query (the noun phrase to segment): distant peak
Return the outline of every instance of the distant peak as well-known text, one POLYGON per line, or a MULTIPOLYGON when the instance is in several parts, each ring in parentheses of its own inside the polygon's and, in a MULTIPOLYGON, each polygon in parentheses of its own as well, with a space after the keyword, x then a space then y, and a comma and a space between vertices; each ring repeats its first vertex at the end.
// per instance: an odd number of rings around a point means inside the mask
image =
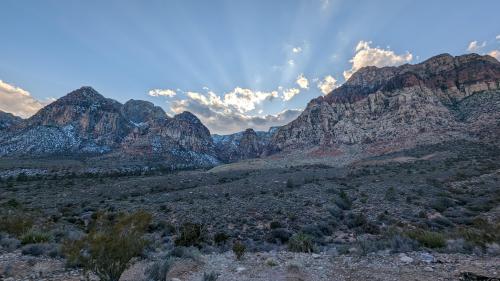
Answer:
POLYGON ((93 88, 89 86, 84 86, 77 89, 75 90, 66 95, 66 97, 81 99, 82 98, 89 99, 87 98, 96 99, 106 99, 93 88))
POLYGON ((175 119, 180 120, 196 123, 201 123, 201 122, 195 115, 190 112, 186 111, 183 112, 174 116, 175 119))

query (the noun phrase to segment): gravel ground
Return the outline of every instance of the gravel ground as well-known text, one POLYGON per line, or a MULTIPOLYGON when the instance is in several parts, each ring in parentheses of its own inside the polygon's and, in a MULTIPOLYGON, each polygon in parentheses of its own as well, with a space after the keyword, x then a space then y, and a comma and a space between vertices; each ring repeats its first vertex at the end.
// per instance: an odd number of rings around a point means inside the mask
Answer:
MULTIPOLYGON (((308 280, 329 281, 367 280, 458 280, 461 272, 469 272, 494 278, 500 278, 500 257, 484 257, 472 255, 413 252, 405 254, 389 254, 385 252, 374 253, 364 257, 344 255, 340 256, 333 256, 325 254, 313 254, 282 252, 268 252, 247 254, 239 262, 230 251, 220 254, 201 255, 197 261, 189 260, 179 260, 171 268, 166 280, 179 281, 197 281, 202 280, 205 273, 213 273, 218 274, 218 281, 250 280, 254 281, 263 280, 284 280, 289 281, 308 280)), ((10 277, 0 275, 1 280, 50 280, 54 281, 71 280, 86 280, 82 271, 65 269, 62 261, 57 259, 24 256, 17 252, 8 254, 0 255, 0 272, 9 271, 10 277)), ((121 281, 146 281, 144 271, 150 263, 146 260, 134 263, 122 276, 121 281)), ((90 280, 99 280, 91 276, 90 280)))

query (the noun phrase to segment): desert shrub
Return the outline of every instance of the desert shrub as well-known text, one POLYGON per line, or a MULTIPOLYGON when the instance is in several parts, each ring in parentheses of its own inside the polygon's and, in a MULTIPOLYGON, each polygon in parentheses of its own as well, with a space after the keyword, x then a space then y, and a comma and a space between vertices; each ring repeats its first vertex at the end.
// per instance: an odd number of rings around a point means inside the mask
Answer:
POLYGON ((169 271, 174 262, 174 258, 168 257, 167 258, 163 260, 157 261, 150 266, 146 270, 147 281, 164 281, 168 280, 166 278, 169 271))
POLYGON ((281 228, 282 226, 280 222, 276 221, 272 221, 270 224, 270 228, 273 229, 281 228))
POLYGON ((121 215, 114 221, 104 214, 99 214, 93 223, 87 236, 79 240, 73 241, 65 241, 63 250, 70 265, 82 265, 85 269, 93 272, 103 281, 118 281, 122 273, 127 267, 129 262, 132 258, 141 254, 147 242, 143 237, 151 220, 151 215, 143 211, 140 211, 129 215, 121 215))
POLYGON ((410 252, 416 250, 418 247, 418 242, 408 237, 397 234, 396 234, 389 238, 389 245, 393 253, 404 252, 410 252))
POLYGON ((341 219, 343 218, 343 210, 339 207, 336 205, 334 205, 330 207, 329 206, 328 211, 334 218, 341 219))
POLYGON ((362 214, 361 213, 357 214, 350 213, 346 216, 345 221, 345 223, 348 227, 353 228, 359 227, 367 223, 367 221, 366 217, 362 214))
POLYGON ((3 204, 8 208, 16 209, 21 207, 22 206, 21 202, 20 202, 17 200, 13 198, 14 199, 9 199, 8 201, 3 204))
POLYGON ((440 197, 432 201, 430 206, 434 209, 440 212, 443 212, 450 207, 454 206, 454 202, 449 198, 445 197, 440 197))
POLYGON ((29 244, 44 243, 49 242, 51 236, 47 233, 34 230, 31 230, 21 236, 21 243, 24 245, 29 244))
POLYGON ((219 275, 218 274, 214 272, 208 273, 205 272, 203 276, 203 281, 215 281, 217 280, 219 275))
POLYGON ((385 199, 388 201, 392 201, 396 200, 397 196, 395 188, 391 186, 391 187, 388 188, 385 193, 385 199))
POLYGON ((19 247, 21 243, 20 242, 18 239, 7 237, 1 237, 0 240, 0 245, 1 249, 5 250, 9 252, 13 251, 19 247))
POLYGON ((39 243, 35 244, 30 244, 23 247, 22 247, 21 251, 23 255, 40 256, 46 256, 53 257, 53 258, 61 256, 60 246, 58 244, 48 243, 39 243))
POLYGON ((246 250, 246 248, 244 244, 239 241, 235 241, 232 248, 233 252, 238 260, 240 260, 243 256, 246 250))
POLYGON ((229 237, 226 233, 222 232, 219 232, 214 235, 214 240, 215 244, 219 245, 225 243, 229 238, 229 237))
POLYGON ((8 233, 17 237, 19 237, 25 233, 32 228, 33 224, 33 220, 31 218, 24 215, 17 214, 15 215, 8 215, 0 217, 0 231, 8 233))
POLYGON ((357 243, 358 246, 360 251, 360 254, 365 255, 366 255, 370 253, 380 251, 388 248, 389 246, 389 241, 385 240, 377 240, 363 239, 359 239, 357 243))
POLYGON ((361 213, 357 214, 356 214, 351 213, 346 216, 344 220, 346 225, 350 228, 355 228, 359 231, 364 233, 377 234, 380 232, 379 227, 372 222, 370 222, 367 220, 365 215, 361 213))
POLYGON ((340 195, 334 197, 333 201, 340 209, 344 210, 348 210, 350 209, 352 205, 352 201, 344 191, 342 191, 341 190, 340 195))
POLYGON ((179 231, 178 237, 174 241, 176 246, 183 246, 187 247, 192 246, 200 246, 204 239, 204 229, 203 225, 199 224, 191 223, 184 223, 181 227, 179 231))
POLYGON ((488 243, 496 242, 500 241, 500 224, 491 224, 487 221, 481 218, 477 218, 473 220, 471 227, 459 227, 457 230, 459 236, 464 238, 467 241, 475 245, 484 247, 488 243))
POLYGON ((313 238, 319 238, 324 236, 324 234, 318 226, 319 225, 313 224, 309 224, 302 227, 301 232, 313 238))
POLYGON ((444 235, 440 233, 436 232, 421 230, 415 230, 407 233, 408 237, 409 237, 419 242, 422 246, 430 248, 441 248, 446 246, 446 241, 444 235))
POLYGON ((176 247, 170 251, 169 256, 185 259, 198 260, 201 254, 199 250, 197 248, 193 247, 184 247, 180 246, 182 247, 176 247))
POLYGON ((290 232, 285 229, 281 228, 276 228, 278 229, 272 229, 269 235, 268 242, 272 243, 276 243, 278 241, 281 243, 286 243, 289 239, 291 236, 290 232))
POLYGON ((311 237, 309 235, 302 233, 298 233, 294 235, 293 235, 288 242, 288 249, 293 252, 303 252, 310 253, 314 251, 314 244, 311 237))

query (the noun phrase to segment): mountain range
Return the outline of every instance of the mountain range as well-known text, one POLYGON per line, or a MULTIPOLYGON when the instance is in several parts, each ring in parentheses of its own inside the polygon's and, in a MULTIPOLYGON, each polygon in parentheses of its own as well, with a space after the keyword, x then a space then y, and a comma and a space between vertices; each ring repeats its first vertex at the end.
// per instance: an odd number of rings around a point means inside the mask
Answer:
POLYGON ((353 153, 360 156, 378 155, 424 144, 444 142, 453 139, 463 139, 488 142, 497 141, 500 134, 500 63, 492 57, 471 54, 454 57, 443 53, 418 64, 393 67, 365 67, 356 72, 343 85, 326 95, 312 100, 297 119, 281 127, 272 128, 267 132, 257 132, 252 129, 230 135, 212 135, 197 117, 187 111, 170 118, 160 107, 146 101, 130 100, 123 104, 111 99, 106 98, 90 87, 82 87, 46 106, 28 119, 22 119, 11 114, 0 112, 0 157, 41 157, 63 155, 86 157, 115 157, 119 159, 151 159, 163 162, 174 167, 202 167, 277 154, 282 155, 306 150, 311 156, 327 156, 353 153))

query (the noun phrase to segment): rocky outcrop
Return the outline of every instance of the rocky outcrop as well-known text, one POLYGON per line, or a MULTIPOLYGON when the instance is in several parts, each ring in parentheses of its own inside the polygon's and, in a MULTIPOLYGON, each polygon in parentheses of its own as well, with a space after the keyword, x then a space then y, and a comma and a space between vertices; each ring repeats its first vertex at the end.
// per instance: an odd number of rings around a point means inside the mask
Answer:
POLYGON ((268 145, 272 135, 276 131, 278 127, 272 127, 268 132, 260 131, 255 131, 252 129, 246 129, 245 131, 227 135, 214 135, 212 136, 216 149, 217 154, 222 161, 227 162, 235 162, 244 159, 260 157, 268 145))
POLYGON ((268 153, 315 147, 333 148, 337 147, 355 145, 366 151, 379 152, 427 143, 437 142, 450 138, 475 138, 482 132, 498 132, 500 113, 500 63, 492 57, 473 54, 455 57, 444 53, 419 64, 394 67, 365 67, 354 74, 346 83, 329 94, 312 100, 297 119, 279 129, 274 136, 268 149, 268 153))
POLYGON ((111 99, 107 99, 90 87, 83 87, 74 91, 45 107, 29 119, 16 122, 7 135, 0 139, 0 156, 18 156, 22 155, 41 156, 58 154, 85 155, 98 155, 110 153, 119 157, 142 157, 153 159, 163 160, 173 164, 179 163, 183 166, 202 166, 218 164, 218 160, 215 154, 215 149, 208 129, 191 113, 185 112, 170 118, 161 108, 147 101, 131 100, 123 104, 111 99))
POLYGON ((22 122, 22 118, 13 115, 13 114, 1 111, 0 112, 0 131, 3 130, 5 130, 12 127, 17 126, 22 122))

